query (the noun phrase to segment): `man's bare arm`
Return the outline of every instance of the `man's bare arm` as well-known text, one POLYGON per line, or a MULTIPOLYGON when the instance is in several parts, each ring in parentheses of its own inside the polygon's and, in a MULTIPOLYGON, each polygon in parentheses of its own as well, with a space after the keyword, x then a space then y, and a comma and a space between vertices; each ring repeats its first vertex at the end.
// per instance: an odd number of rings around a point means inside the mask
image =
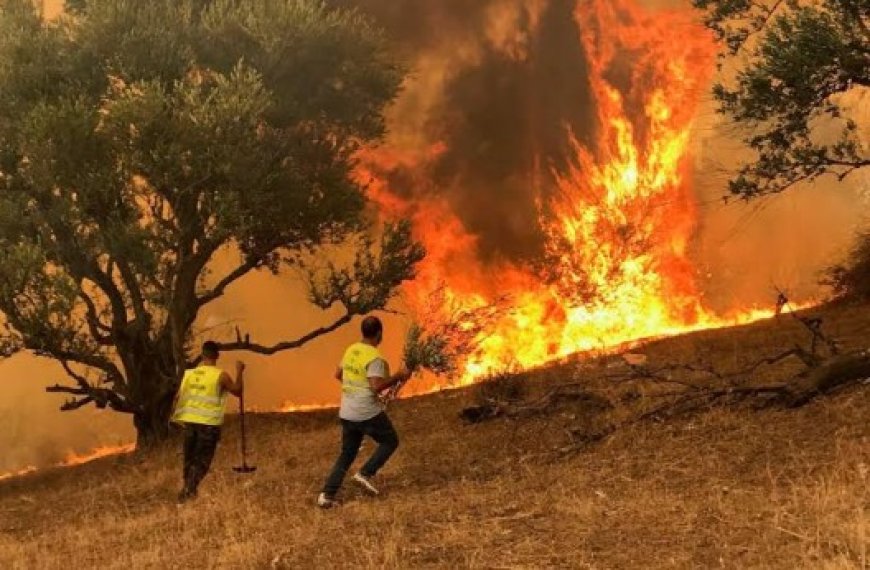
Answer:
POLYGON ((236 377, 235 381, 228 373, 223 372, 221 378, 221 384, 223 388, 238 398, 242 395, 244 388, 244 376, 245 364, 240 361, 236 362, 236 377))
POLYGON ((377 393, 387 389, 398 383, 406 381, 410 378, 410 374, 406 369, 402 368, 394 374, 388 378, 376 377, 369 377, 368 379, 370 387, 377 393))

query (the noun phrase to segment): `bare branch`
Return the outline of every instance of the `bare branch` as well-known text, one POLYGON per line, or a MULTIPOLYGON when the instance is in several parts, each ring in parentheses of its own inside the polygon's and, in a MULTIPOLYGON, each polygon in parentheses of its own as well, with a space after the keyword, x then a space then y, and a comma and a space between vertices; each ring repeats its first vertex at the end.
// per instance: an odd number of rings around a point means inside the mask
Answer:
POLYGON ((246 351, 264 355, 272 355, 280 352, 298 348, 311 341, 319 337, 334 331, 346 324, 354 317, 356 313, 348 312, 328 326, 318 328, 294 340, 281 342, 268 346, 250 342, 248 339, 238 339, 234 342, 228 343, 218 343, 218 346, 221 351, 246 351))
MULTIPOLYGON (((780 353, 759 359, 739 370, 728 372, 720 372, 713 367, 696 364, 679 364, 667 365, 652 369, 642 366, 629 365, 632 372, 629 376, 621 376, 618 380, 627 381, 646 380, 682 386, 691 390, 710 392, 721 388, 721 382, 743 380, 755 373, 760 367, 774 365, 793 357, 797 358, 808 367, 814 365, 816 361, 800 345, 780 353), (719 385, 704 384, 674 377, 673 373, 684 372, 695 374, 699 374, 715 380, 719 385)), ((724 389, 734 392, 738 387, 732 386, 724 389)))
POLYGON ((90 403, 94 402, 94 398, 90 396, 87 396, 79 400, 71 399, 61 405, 61 411, 72 411, 80 408, 90 403))
POLYGON ((754 25, 752 29, 739 42, 728 46, 732 55, 736 55, 740 54, 750 39, 751 38, 764 30, 778 10, 784 4, 785 0, 775 0, 774 4, 770 7, 753 1, 753 6, 761 10, 764 15, 754 25))
POLYGON ((147 324, 151 317, 146 310, 140 284, 128 263, 124 260, 115 260, 125 286, 130 296, 137 322, 147 324))
POLYGON ((117 366, 105 357, 97 354, 75 353, 70 351, 61 349, 42 348, 42 349, 33 351, 38 355, 51 357, 61 361, 73 362, 79 364, 89 367, 98 369, 106 373, 111 380, 122 379, 123 376, 117 366))
MULTIPOLYGON (((113 326, 118 327, 125 325, 127 321, 127 312, 123 297, 113 281, 110 274, 103 271, 97 259, 88 257, 76 238, 72 230, 64 221, 53 218, 47 218, 44 225, 42 239, 42 244, 53 244, 54 255, 67 261, 66 266, 70 275, 79 283, 86 279, 95 285, 106 297, 109 301, 112 314, 113 326)), ((40 207, 47 211, 51 211, 51 206, 44 196, 39 196, 40 207)))
POLYGON ((85 319, 92 337, 100 346, 110 346, 113 344, 110 334, 112 329, 101 321, 95 304, 93 300, 84 290, 81 283, 79 285, 79 296, 83 301, 86 306, 86 314, 85 319))
MULTIPOLYGON (((45 388, 46 393, 63 393, 83 397, 79 400, 71 399, 62 404, 60 410, 67 411, 78 409, 89 403, 93 403, 99 408, 109 407, 114 410, 125 413, 134 413, 137 409, 119 394, 111 389, 94 387, 90 384, 80 375, 72 374, 73 378, 79 383, 79 387, 67 386, 56 384, 45 388)), ((66 365, 67 373, 71 372, 66 365)))
POLYGON ((81 396, 88 394, 88 390, 78 387, 65 386, 58 384, 54 384, 56 385, 46 387, 45 391, 49 393, 63 393, 81 396))
POLYGON ((811 344, 810 353, 802 352, 801 357, 805 364, 809 367, 817 366, 820 361, 816 353, 817 346, 819 342, 825 343, 831 355, 836 355, 840 352, 838 342, 834 339, 830 338, 823 332, 822 327, 823 322, 821 318, 814 318, 804 317, 800 315, 790 306, 790 302, 784 291, 777 287, 774 287, 778 295, 777 303, 777 307, 787 307, 792 317, 810 332, 811 336, 811 344))
POLYGON ((706 11, 705 25, 715 33, 717 40, 724 41, 728 49, 728 54, 732 56, 739 55, 746 46, 751 38, 764 30, 769 24, 773 17, 786 2, 782 0, 774 0, 772 4, 764 0, 759 1, 753 0, 743 4, 732 5, 716 0, 692 0, 695 7, 706 11))
POLYGON ((87 379, 83 376, 78 374, 72 369, 67 360, 61 360, 60 362, 65 371, 67 375, 74 379, 82 389, 87 390, 93 389, 92 387, 87 379))
POLYGON ((227 287, 250 272, 261 266, 262 261, 262 257, 251 257, 219 281, 212 290, 198 297, 195 304, 200 308, 220 297, 223 295, 227 287))

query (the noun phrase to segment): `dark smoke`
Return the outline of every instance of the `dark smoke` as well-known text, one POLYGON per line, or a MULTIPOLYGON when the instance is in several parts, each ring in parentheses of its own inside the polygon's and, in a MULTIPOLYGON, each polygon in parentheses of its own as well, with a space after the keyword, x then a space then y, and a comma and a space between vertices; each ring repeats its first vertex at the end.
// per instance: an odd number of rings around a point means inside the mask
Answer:
MULTIPOLYGON (((438 195, 446 197, 468 231, 478 237, 482 260, 528 261, 541 257, 543 242, 535 201, 536 188, 546 191, 552 184, 551 169, 563 169, 571 153, 570 131, 582 142, 589 142, 594 132, 594 111, 587 81, 585 60, 572 13, 576 2, 572 0, 544 1, 536 23, 528 12, 518 20, 518 33, 528 41, 520 57, 484 40, 492 12, 507 3, 493 0, 470 2, 454 0, 345 0, 336 4, 353 5, 375 17, 412 60, 425 52, 449 50, 472 38, 478 51, 476 61, 457 72, 445 85, 441 103, 424 124, 428 139, 445 143, 447 150, 432 166, 429 176, 438 195)), ((389 178, 395 192, 406 198, 420 195, 420 190, 398 171, 389 178)))

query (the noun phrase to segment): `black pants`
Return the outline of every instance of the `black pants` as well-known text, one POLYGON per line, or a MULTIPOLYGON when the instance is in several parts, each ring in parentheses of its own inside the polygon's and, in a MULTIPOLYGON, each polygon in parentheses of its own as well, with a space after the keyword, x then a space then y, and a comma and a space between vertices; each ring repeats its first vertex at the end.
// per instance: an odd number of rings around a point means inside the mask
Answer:
POLYGON ((196 496, 198 486, 209 470, 221 435, 221 427, 215 426, 188 423, 184 425, 184 470, 183 474, 184 484, 183 494, 190 496, 196 496))
POLYGON ((341 452, 325 484, 323 491, 328 497, 334 497, 338 491, 348 470, 356 458, 363 440, 364 436, 369 436, 379 445, 370 458, 361 469, 360 473, 367 477, 373 476, 381 469, 397 448, 399 443, 398 436, 387 415, 383 412, 373 418, 360 422, 353 422, 341 419, 342 432, 341 452))

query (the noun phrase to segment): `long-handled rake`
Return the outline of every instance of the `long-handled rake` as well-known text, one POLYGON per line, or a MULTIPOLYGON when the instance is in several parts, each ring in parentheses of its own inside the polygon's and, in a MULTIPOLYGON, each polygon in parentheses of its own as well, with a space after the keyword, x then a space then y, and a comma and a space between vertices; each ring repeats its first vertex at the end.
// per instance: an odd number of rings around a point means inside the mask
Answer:
POLYGON ((257 470, 257 467, 248 465, 246 459, 247 455, 246 440, 245 418, 244 397, 244 391, 240 396, 240 411, 241 433, 241 441, 242 465, 233 467, 233 471, 240 473, 252 473, 257 470))

